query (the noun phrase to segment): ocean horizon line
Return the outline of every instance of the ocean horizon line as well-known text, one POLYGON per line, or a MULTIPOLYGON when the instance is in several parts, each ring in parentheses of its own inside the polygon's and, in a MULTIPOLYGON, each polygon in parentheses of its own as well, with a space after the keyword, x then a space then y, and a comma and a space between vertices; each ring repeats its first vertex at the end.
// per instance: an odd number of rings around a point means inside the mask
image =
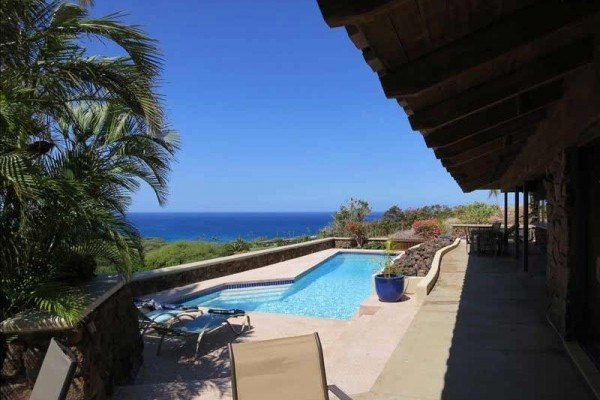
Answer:
MULTIPOLYGON (((153 237, 162 238, 169 241, 178 240, 215 240, 224 242, 241 238, 252 240, 259 237, 275 238, 280 237, 293 237, 309 235, 314 235, 333 221, 334 211, 298 211, 294 212, 286 211, 259 212, 225 211, 218 212, 198 211, 164 211, 162 212, 133 212, 125 214, 129 221, 137 227, 143 237, 153 237)), ((381 212, 373 212, 366 217, 367 222, 383 217, 381 212)))
MULTIPOLYGON (((315 213, 330 213, 332 214, 338 211, 130 211, 125 214, 166 214, 164 213, 179 214, 199 213, 208 214, 221 214, 225 213, 232 214, 263 214, 286 213, 293 213, 302 214, 315 213)), ((372 211, 371 214, 382 214, 386 211, 372 211)))

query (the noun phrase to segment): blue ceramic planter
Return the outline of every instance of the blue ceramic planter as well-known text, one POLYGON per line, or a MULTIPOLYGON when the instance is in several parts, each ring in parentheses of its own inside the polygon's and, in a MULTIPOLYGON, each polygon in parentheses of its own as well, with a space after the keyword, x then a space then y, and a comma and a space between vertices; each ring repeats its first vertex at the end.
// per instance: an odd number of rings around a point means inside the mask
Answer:
POLYGON ((380 301, 387 302, 395 302, 399 301, 402 297, 404 292, 404 275, 390 275, 376 274, 374 280, 375 278, 375 289, 380 301))

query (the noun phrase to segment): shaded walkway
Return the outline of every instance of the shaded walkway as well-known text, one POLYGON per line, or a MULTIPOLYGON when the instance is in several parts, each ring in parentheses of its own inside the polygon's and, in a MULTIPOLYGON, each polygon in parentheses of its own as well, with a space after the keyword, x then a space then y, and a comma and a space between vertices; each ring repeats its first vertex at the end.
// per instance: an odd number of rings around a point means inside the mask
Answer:
POLYGON ((593 397, 566 354, 558 337, 545 319, 545 281, 543 273, 523 274, 518 263, 510 257, 502 258, 467 256, 464 243, 443 257, 440 279, 419 310, 403 339, 390 358, 384 370, 369 393, 361 395, 359 399, 442 399, 446 400, 465 399, 592 399, 593 397))

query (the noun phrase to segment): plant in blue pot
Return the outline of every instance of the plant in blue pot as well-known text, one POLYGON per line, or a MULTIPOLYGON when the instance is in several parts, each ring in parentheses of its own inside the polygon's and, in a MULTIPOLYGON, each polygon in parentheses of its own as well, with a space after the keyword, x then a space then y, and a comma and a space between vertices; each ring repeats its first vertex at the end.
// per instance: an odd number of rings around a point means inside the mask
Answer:
POLYGON ((382 266, 381 270, 374 276, 375 288, 377 294, 380 301, 385 302, 397 302, 403 297, 405 286, 405 281, 404 276, 393 262, 391 246, 392 244, 390 240, 386 244, 386 256, 381 266, 382 266))

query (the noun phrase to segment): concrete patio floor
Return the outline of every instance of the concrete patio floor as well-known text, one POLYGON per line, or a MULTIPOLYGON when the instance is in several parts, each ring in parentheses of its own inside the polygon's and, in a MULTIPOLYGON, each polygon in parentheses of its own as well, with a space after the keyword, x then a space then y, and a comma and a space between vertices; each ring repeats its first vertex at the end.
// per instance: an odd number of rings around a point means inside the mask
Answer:
POLYGON ((533 265, 529 274, 522 273, 520 263, 509 257, 489 257, 467 256, 464 241, 459 247, 446 255, 442 262, 440 279, 421 307, 400 343, 391 356, 383 372, 369 392, 355 397, 359 399, 457 400, 462 399, 515 399, 574 400, 594 398, 565 351, 560 340, 545 318, 546 305, 543 263, 533 265))

